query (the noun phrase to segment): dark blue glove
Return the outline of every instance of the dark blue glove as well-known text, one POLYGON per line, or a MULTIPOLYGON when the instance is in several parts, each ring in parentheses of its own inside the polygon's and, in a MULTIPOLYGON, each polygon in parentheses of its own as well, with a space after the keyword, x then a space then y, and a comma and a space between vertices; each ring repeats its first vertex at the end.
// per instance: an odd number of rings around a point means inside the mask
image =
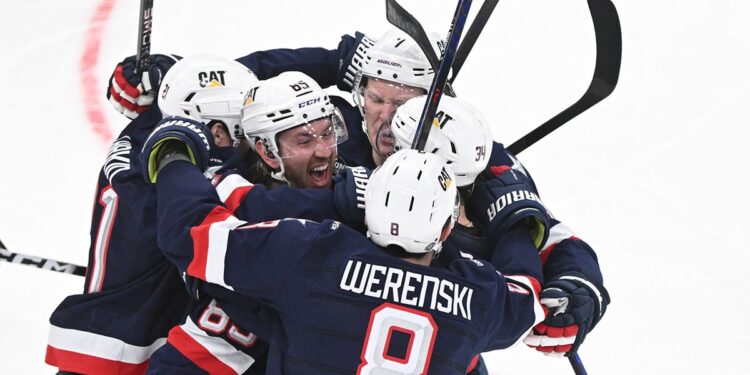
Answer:
POLYGON ((215 145, 213 137, 208 127, 203 123, 190 119, 178 117, 168 117, 159 122, 146 141, 140 155, 143 176, 150 183, 156 183, 158 171, 171 161, 178 160, 186 160, 197 166, 202 171, 206 171, 210 166, 222 163, 224 158, 229 155, 225 148, 220 148, 215 145))
POLYGON ((135 74, 137 62, 135 56, 128 57, 117 65, 110 79, 106 95, 109 101, 117 111, 132 120, 150 107, 153 103, 164 75, 181 57, 174 55, 167 55, 155 54, 148 56, 146 65, 148 68, 139 75, 135 74))
POLYGON ((540 295, 541 303, 548 308, 548 314, 545 320, 534 328, 532 333, 523 340, 526 344, 547 355, 556 356, 568 356, 572 353, 575 353, 587 335, 601 319, 610 301, 609 295, 604 287, 589 281, 579 274, 575 273, 558 277, 546 283, 540 295))
POLYGON ((333 178, 334 201, 337 210, 341 216, 342 220, 349 224, 364 225, 365 213, 365 191, 372 171, 364 167, 346 167, 333 178))
POLYGON ((537 250, 543 245, 549 235, 550 219, 545 208, 524 174, 508 168, 497 176, 488 171, 480 175, 476 180, 471 196, 466 203, 466 212, 469 219, 480 228, 487 237, 492 239, 504 233, 517 223, 523 223, 528 226, 537 250))

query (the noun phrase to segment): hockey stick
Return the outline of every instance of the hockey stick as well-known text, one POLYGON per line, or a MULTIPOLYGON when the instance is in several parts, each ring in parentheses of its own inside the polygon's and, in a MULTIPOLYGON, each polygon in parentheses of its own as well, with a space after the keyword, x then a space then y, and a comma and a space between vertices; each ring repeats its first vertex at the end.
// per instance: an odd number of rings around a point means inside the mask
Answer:
POLYGON ((594 27, 597 52, 596 63, 592 80, 589 87, 580 99, 572 105, 511 144, 507 149, 513 154, 518 154, 572 119, 590 108, 611 94, 618 81, 621 63, 622 49, 622 39, 620 23, 617 11, 611 0, 587 0, 594 27))
MULTIPOLYGON (((472 0, 459 0, 452 20, 448 40, 443 55, 428 93, 428 99, 425 103, 412 145, 413 149, 422 150, 426 143, 432 123, 450 71, 471 4, 472 0)), ((427 39, 424 30, 419 22, 394 0, 386 0, 386 14, 389 22, 410 35, 420 35, 427 39)))
POLYGON ((136 56, 136 72, 139 77, 143 71, 147 70, 147 61, 150 54, 152 24, 153 0, 141 0, 140 5, 139 25, 138 36, 138 42, 136 56))
POLYGON ((577 352, 575 352, 572 356, 568 357, 570 363, 574 371, 575 375, 587 375, 587 373, 577 352))
POLYGON ((386 17, 389 22, 410 36, 414 39, 427 58, 433 70, 437 70, 440 61, 434 50, 431 46, 429 39, 424 29, 419 21, 407 11, 395 0, 386 0, 386 17))
POLYGON ((10 252, 0 240, 0 260, 6 261, 10 263, 31 266, 46 270, 76 275, 81 276, 85 276, 86 272, 86 267, 70 263, 63 262, 45 258, 14 253, 10 252))
POLYGON ((411 148, 418 150, 424 150, 437 109, 448 79, 448 75, 451 69, 466 20, 471 6, 472 0, 459 0, 451 25, 449 35, 442 58, 434 77, 427 95, 427 100, 423 109, 420 120, 417 127, 414 141, 411 148))
POLYGON ((453 71, 452 75, 448 82, 452 85, 455 79, 462 67, 467 57, 473 48, 478 38, 493 12, 499 0, 485 0, 468 30, 456 53, 456 56, 452 67, 453 71))

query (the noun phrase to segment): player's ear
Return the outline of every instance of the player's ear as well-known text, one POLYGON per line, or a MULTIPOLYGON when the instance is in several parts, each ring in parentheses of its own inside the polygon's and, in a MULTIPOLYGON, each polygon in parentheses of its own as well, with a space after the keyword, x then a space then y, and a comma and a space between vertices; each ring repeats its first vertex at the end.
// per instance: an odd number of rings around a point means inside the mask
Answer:
POLYGON ((445 241, 449 235, 452 230, 453 226, 450 218, 445 224, 441 231, 440 238, 439 236, 440 241, 445 241))
POLYGON ((210 126, 210 131, 214 138, 214 143, 220 147, 224 147, 231 146, 233 142, 228 133, 225 126, 219 122, 215 122, 210 126))
POLYGON ((264 162, 270 167, 275 170, 279 168, 280 166, 279 162, 276 158, 272 158, 269 156, 265 146, 262 141, 263 140, 258 139, 255 143, 255 148, 256 152, 260 155, 264 162))

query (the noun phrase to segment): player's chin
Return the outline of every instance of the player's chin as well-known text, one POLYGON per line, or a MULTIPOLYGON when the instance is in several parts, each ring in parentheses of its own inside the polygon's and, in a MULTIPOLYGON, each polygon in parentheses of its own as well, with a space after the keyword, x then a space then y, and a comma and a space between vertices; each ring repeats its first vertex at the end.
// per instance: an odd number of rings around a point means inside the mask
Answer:
POLYGON ((333 168, 331 163, 315 166, 309 169, 308 170, 305 186, 307 188, 328 188, 331 186, 332 178, 332 172, 333 168))

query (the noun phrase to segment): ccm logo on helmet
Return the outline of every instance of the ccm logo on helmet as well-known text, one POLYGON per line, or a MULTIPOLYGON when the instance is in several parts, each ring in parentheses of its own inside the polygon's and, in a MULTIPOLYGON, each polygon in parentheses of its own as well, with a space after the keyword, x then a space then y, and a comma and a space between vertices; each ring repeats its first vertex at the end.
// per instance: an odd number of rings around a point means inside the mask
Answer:
POLYGON ((219 83, 221 86, 225 86, 225 76, 226 70, 216 70, 218 71, 199 72, 198 75, 199 83, 200 87, 207 87, 211 83, 215 81, 219 83))
POLYGON ((307 106, 320 102, 321 98, 319 97, 317 98, 311 99, 301 103, 298 106, 298 108, 302 108, 306 106, 307 106))
POLYGON ((450 176, 444 167, 438 177, 438 181, 444 192, 445 191, 446 191, 449 186, 451 185, 452 181, 450 178, 450 176))

